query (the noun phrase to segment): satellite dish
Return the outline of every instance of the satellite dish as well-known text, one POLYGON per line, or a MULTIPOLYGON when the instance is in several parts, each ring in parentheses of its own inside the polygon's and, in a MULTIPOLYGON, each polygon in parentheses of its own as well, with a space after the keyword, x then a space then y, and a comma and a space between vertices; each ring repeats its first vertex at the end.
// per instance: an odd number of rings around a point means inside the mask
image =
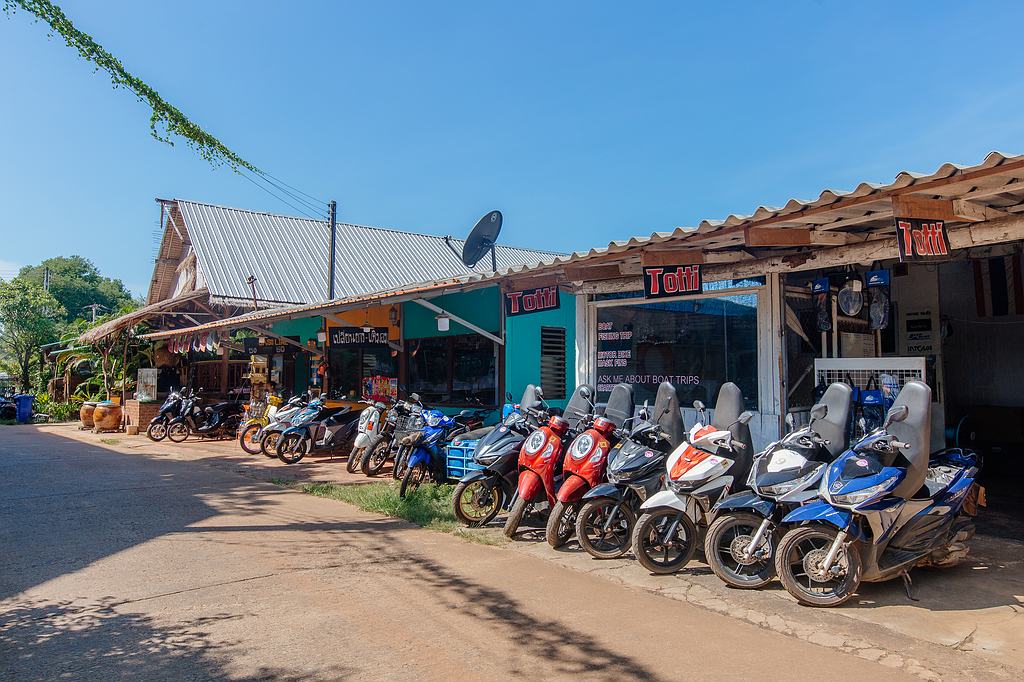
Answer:
POLYGON ((500 211, 494 210, 484 215, 476 224, 465 241, 461 255, 451 246, 450 237, 445 237, 446 242, 451 250, 459 256, 463 264, 468 268, 473 268, 490 250, 492 270, 497 271, 494 247, 502 226, 503 218, 500 211))

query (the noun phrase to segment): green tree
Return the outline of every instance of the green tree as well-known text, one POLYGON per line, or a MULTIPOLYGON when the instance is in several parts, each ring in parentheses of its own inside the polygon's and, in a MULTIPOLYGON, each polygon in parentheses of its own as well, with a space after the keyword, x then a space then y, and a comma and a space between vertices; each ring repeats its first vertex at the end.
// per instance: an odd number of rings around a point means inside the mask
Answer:
POLYGON ((65 314, 63 307, 56 299, 37 284, 16 278, 9 282, 0 282, 0 357, 15 368, 23 390, 29 390, 33 369, 38 363, 39 347, 56 339, 58 334, 58 322, 65 314))
POLYGON ((134 307, 132 295, 125 287, 121 280, 103 277, 92 262, 80 256, 75 255, 70 257, 57 257, 46 259, 40 265, 22 267, 17 278, 42 286, 46 268, 50 271, 49 292, 65 309, 65 321, 70 322, 77 319, 92 320, 91 312, 85 310, 85 306, 98 303, 104 307, 99 314, 120 310, 128 306, 134 307))

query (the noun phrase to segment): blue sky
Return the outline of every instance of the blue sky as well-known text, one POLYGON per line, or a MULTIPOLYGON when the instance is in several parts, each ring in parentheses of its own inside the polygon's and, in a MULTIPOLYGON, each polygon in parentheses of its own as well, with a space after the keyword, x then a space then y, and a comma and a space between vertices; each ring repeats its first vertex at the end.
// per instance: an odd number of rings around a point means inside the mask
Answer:
MULTIPOLYGON (((848 189, 861 180, 888 181, 901 169, 929 172, 945 161, 978 163, 987 151, 1024 152, 1024 91, 1018 47, 1024 4, 988 2, 850 3, 828 2, 744 3, 480 2, 197 2, 156 3, 61 1, 70 17, 175 105, 251 162, 316 197, 337 199, 343 221, 462 236, 487 209, 505 212, 504 242, 567 251, 783 202, 790 197, 810 198, 826 187, 848 189)), ((213 169, 180 142, 172 148, 149 137, 147 109, 23 14, 0 21, 0 275, 52 255, 82 254, 141 294, 147 289, 159 213, 153 197, 177 197, 290 214, 294 211, 226 169, 213 169)))

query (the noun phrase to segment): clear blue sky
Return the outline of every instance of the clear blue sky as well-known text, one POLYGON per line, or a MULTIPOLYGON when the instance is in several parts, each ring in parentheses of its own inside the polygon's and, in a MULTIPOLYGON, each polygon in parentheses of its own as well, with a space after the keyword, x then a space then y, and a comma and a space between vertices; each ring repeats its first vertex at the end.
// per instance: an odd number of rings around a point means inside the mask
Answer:
MULTIPOLYGON (((825 187, 848 189, 861 180, 888 181, 901 169, 929 172, 945 161, 975 163, 989 151, 1024 152, 1024 77, 1020 72, 1019 31, 1024 22, 1024 3, 841 3, 837 2, 729 3, 375 2, 94 2, 66 0, 60 3, 72 19, 175 105, 248 160, 315 196, 339 200, 341 220, 460 236, 487 210, 499 207, 505 213, 505 243, 568 251, 784 202, 789 197, 812 197, 825 187)), ((147 110, 25 15, 0 20, 0 272, 53 255, 82 254, 141 294, 148 287, 158 212, 154 197, 177 197, 285 213, 295 212, 226 169, 214 170, 182 143, 169 147, 149 137, 147 110)))

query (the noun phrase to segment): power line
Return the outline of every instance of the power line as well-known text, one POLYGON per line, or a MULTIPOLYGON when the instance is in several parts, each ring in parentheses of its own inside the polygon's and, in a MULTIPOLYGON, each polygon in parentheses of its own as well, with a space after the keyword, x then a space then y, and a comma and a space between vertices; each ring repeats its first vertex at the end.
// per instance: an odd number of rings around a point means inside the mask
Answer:
POLYGON ((302 198, 302 196, 291 191, 284 186, 270 179, 271 176, 260 171, 257 176, 259 180, 268 184, 278 191, 286 195, 299 204, 308 208, 319 215, 323 210, 322 206, 327 202, 320 202, 314 203, 302 198))
POLYGON ((260 184, 254 179, 243 171, 239 173, 247 180, 266 193, 297 211, 299 213, 313 220, 323 220, 326 216, 315 216, 311 214, 280 196, 266 187, 260 184))
POLYGON ((313 196, 293 186, 289 185, 283 181, 267 172, 262 170, 258 171, 263 175, 275 180, 281 184, 294 190, 312 200, 317 204, 320 205, 328 203, 328 202, 313 196))

